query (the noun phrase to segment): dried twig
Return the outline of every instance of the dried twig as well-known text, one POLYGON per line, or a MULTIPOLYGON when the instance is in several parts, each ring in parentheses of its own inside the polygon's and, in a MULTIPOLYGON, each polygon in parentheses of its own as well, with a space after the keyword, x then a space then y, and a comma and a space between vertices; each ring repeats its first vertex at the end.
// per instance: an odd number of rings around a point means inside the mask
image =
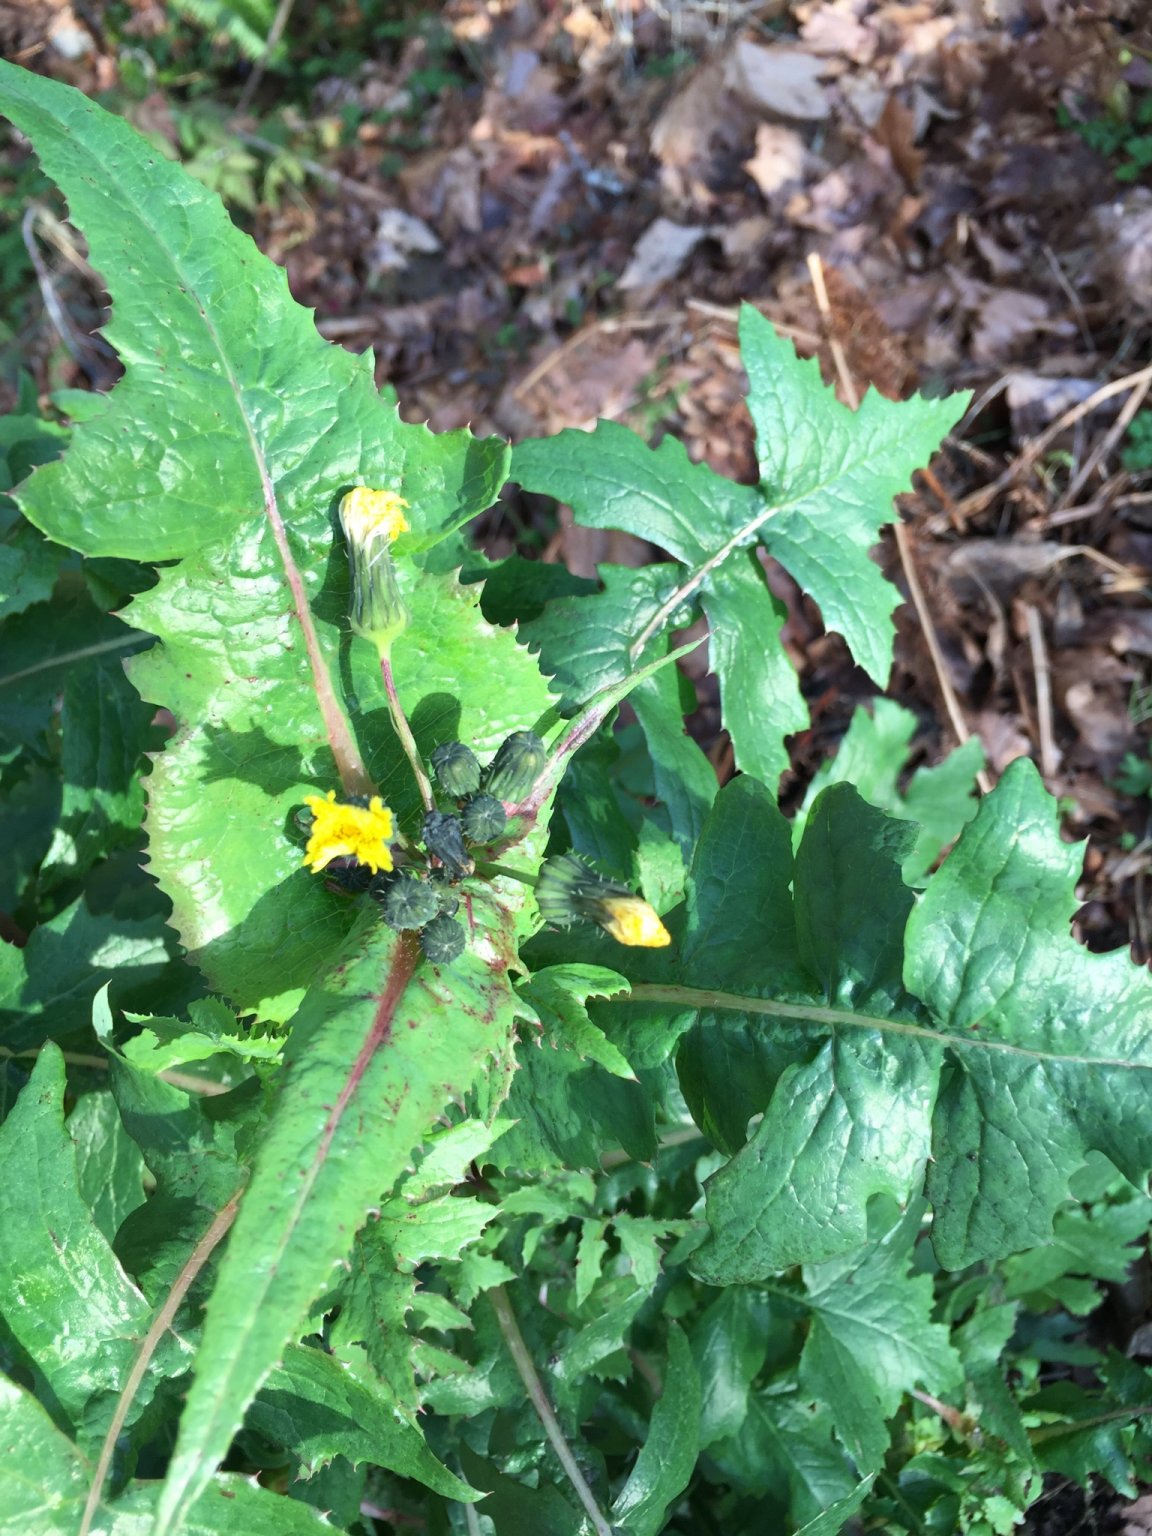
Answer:
POLYGON ((999 493, 1011 486, 1024 472, 1028 470, 1063 432, 1111 398, 1137 388, 1147 380, 1152 380, 1152 364, 1102 386, 1090 396, 1067 410, 1030 442, 994 482, 972 493, 956 506, 957 516, 966 517, 979 513, 989 506, 999 493))
POLYGON ((281 0, 260 55, 256 61, 239 97, 236 110, 238 116, 247 111, 262 81, 268 62, 279 43, 296 0, 281 0))
POLYGON ((826 335, 838 376, 845 395, 845 401, 853 411, 859 408, 860 398, 850 371, 845 351, 835 333, 833 316, 827 292, 821 259, 818 253, 812 251, 806 260, 818 308, 825 326, 826 335))
POLYGON ((1046 781, 1053 778, 1058 768, 1058 754, 1054 740, 1051 689, 1051 674, 1041 618, 1038 609, 1028 603, 1024 607, 1035 682, 1041 772, 1046 781))
POLYGON ((605 317, 581 328, 548 353, 513 390, 514 398, 519 401, 564 359, 597 335, 653 329, 683 319, 683 312, 679 310, 667 310, 645 315, 605 317))
POLYGON ((1140 408, 1152 385, 1152 372, 1135 386, 1114 422, 1089 455, 1057 504, 1056 512, 1071 506, 1098 466, 1111 452, 1140 408))

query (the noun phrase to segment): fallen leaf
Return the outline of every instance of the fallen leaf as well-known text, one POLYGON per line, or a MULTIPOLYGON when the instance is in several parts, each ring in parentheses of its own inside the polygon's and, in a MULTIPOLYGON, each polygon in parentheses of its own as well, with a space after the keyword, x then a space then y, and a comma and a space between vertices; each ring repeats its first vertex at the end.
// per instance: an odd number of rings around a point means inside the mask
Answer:
POLYGON ((747 41, 738 41, 728 57, 724 71, 724 85, 751 109, 805 121, 819 121, 828 117, 830 110, 829 99, 820 79, 828 67, 826 61, 801 50, 779 45, 767 47, 747 41))
POLYGON ((676 276, 697 246, 710 232, 707 226, 683 226, 661 216, 644 231, 637 242, 628 264, 616 287, 623 291, 660 286, 676 276))
POLYGON ((744 167, 766 199, 770 199, 777 193, 801 184, 808 155, 804 142, 796 131, 785 126, 762 123, 757 127, 755 151, 752 157, 744 163, 744 167))
POLYGON ((373 271, 401 271, 407 267, 409 257, 414 254, 433 254, 442 249, 438 237, 424 221, 400 209, 392 208, 381 211, 377 222, 376 237, 369 254, 369 260, 373 271))

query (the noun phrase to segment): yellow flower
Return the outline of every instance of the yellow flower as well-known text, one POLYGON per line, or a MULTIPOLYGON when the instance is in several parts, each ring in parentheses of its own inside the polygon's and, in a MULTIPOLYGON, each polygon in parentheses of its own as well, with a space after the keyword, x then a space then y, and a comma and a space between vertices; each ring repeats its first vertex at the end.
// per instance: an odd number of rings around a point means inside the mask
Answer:
POLYGON ((665 947, 671 943, 671 937, 655 910, 642 897, 630 895, 626 897, 604 896, 600 902, 601 914, 598 919, 605 931, 620 944, 635 947, 665 947))
POLYGON ((394 864, 388 842, 393 833, 393 816, 377 794, 365 806, 337 801, 335 790, 330 790, 326 797, 318 795, 305 796, 304 800, 314 819, 304 861, 313 873, 319 873, 335 858, 352 857, 375 873, 391 871, 394 864))
POLYGON ((408 531, 410 526, 403 514, 410 504, 392 490, 375 490, 360 485, 344 495, 340 505, 341 521, 349 541, 366 544, 381 535, 390 545, 402 533, 408 531))
POLYGON ((665 947, 671 943, 671 936, 650 904, 628 888, 599 874, 574 854, 552 856, 542 866, 536 889, 537 905, 545 921, 564 927, 581 918, 595 922, 620 944, 632 947, 665 947))
POLYGON ((391 548, 395 539, 410 528, 403 511, 409 504, 394 491, 373 490, 362 486, 353 489, 341 499, 340 516, 347 540, 352 582, 350 626, 354 633, 373 642, 383 658, 388 656, 393 641, 406 627, 408 614, 398 589, 391 548))

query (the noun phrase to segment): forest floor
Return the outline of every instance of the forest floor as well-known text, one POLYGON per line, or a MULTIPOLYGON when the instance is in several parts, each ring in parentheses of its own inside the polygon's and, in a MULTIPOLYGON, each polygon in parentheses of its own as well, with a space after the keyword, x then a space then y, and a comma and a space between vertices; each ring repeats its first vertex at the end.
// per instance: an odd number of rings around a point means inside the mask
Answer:
MULTIPOLYGON (((655 441, 670 432, 721 472, 750 481, 756 470, 734 327, 739 302, 754 303, 851 400, 870 385, 889 396, 971 389, 971 409, 902 505, 902 538, 886 537, 879 557, 904 594, 890 694, 918 715, 918 760, 933 762, 968 733, 980 736, 992 781, 1016 755, 1030 754, 1065 807, 1067 836, 1090 837, 1077 931, 1095 949, 1127 944, 1143 963, 1152 956, 1152 28, 1142 0, 895 0, 769 0, 765 3, 455 0, 437 11, 408 12, 360 1, 299 7, 287 18, 285 60, 256 70, 150 0, 102 6, 0 0, 0 43, 6 56, 69 80, 125 114, 218 189, 332 339, 359 352, 371 346, 408 419, 519 438, 613 418, 655 441)), ((0 239, 21 273, 0 278, 6 357, 20 356, 42 393, 65 384, 108 388, 116 365, 96 338, 102 295, 19 144, 0 157, 0 207, 36 195, 35 213, 0 239)), ((791 616, 785 636, 813 713, 781 795, 791 805, 874 688, 784 573, 768 571, 791 616)), ((511 491, 483 522, 488 553, 519 551, 592 575, 600 561, 641 565, 657 553, 629 536, 574 527, 564 510, 511 491)), ((732 765, 703 663, 695 728, 722 777, 732 765)))

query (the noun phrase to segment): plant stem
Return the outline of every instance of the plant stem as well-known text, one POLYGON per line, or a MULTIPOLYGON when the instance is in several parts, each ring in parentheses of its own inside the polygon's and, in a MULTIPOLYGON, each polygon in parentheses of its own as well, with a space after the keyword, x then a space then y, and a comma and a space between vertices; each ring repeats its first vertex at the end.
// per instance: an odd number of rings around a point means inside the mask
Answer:
POLYGON ((477 873, 487 877, 501 877, 510 878, 534 888, 537 884, 537 877, 526 872, 520 871, 498 862, 475 860, 475 868, 477 873))
POLYGON ((88 1536, 99 1505, 103 1487, 124 1422, 161 1338, 171 1325, 186 1294, 216 1248, 229 1231, 238 1211, 242 1190, 238 1191, 218 1212, 179 1273, 164 1302, 153 1318, 122 1389, 96 1464, 77 1536, 88 1536))
POLYGON ((381 672, 394 728, 411 767, 426 811, 431 812, 436 808, 429 778, 425 772, 420 754, 408 721, 400 702, 389 657, 382 655, 380 659, 381 672))
POLYGON ((496 1286, 488 1294, 511 1356, 548 1439, 592 1524, 598 1536, 612 1536, 612 1529, 597 1505, 593 1495, 569 1448, 518 1325, 505 1286, 496 1286))

